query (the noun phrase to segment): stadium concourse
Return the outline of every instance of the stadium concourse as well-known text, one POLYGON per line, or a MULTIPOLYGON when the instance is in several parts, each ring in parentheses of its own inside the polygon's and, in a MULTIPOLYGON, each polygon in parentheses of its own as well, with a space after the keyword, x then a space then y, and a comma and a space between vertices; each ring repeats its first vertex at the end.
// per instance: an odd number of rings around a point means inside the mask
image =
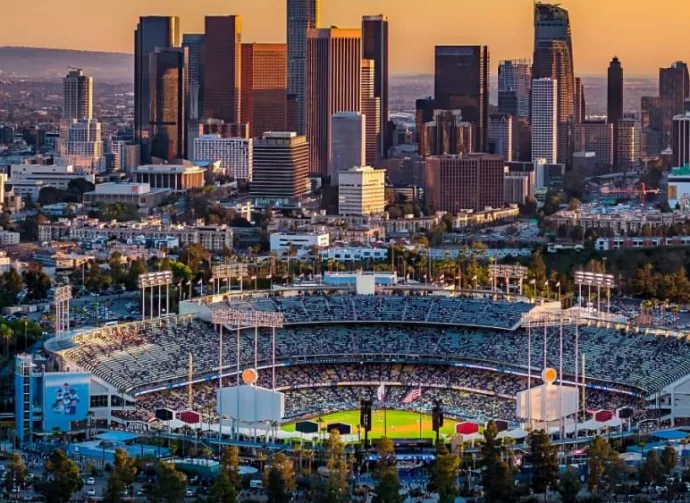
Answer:
MULTIPOLYGON (((361 398, 375 395, 375 387, 386 385, 385 407, 412 410, 429 410, 434 400, 441 400, 448 416, 484 421, 495 418, 516 422, 515 394, 528 387, 528 340, 531 344, 532 368, 529 374, 534 386, 543 367, 560 368, 559 331, 521 327, 521 317, 535 306, 523 301, 478 296, 368 295, 331 291, 296 295, 270 294, 218 296, 182 304, 182 315, 97 329, 50 341, 45 347, 63 358, 65 366, 86 370, 128 396, 136 398, 136 408, 111 410, 111 419, 130 425, 151 421, 154 410, 164 407, 177 411, 189 408, 188 382, 193 382, 192 405, 207 420, 217 420, 215 409, 219 355, 218 329, 209 322, 213 310, 226 308, 281 312, 286 326, 276 330, 276 387, 285 393, 287 419, 357 408, 361 398), (405 403, 410 390, 421 388, 421 396, 405 403)), ((634 407, 638 418, 645 417, 645 400, 690 373, 690 344, 683 338, 641 334, 631 328, 617 329, 591 324, 578 326, 577 339, 574 326, 563 327, 563 369, 566 383, 576 376, 576 338, 580 353, 586 355, 586 409, 634 407)), ((240 332, 239 370, 259 365, 261 386, 271 388, 272 332, 259 328, 257 342, 252 328, 240 332)), ((222 352, 224 387, 235 384, 237 349, 235 330, 226 330, 222 352)))

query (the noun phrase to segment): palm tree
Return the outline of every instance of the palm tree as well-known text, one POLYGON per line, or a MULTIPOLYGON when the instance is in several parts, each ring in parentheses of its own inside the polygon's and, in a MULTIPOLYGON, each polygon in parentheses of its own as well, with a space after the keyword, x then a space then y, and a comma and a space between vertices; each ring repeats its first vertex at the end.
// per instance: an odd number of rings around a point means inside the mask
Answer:
POLYGON ((312 462, 315 456, 315 452, 312 450, 308 450, 304 451, 304 458, 307 460, 308 464, 307 473, 311 475, 312 469, 312 462))
POLYGON ((256 459, 259 461, 260 465, 260 473, 264 473, 264 464, 267 459, 267 457, 266 453, 262 450, 257 453, 257 455, 256 459))

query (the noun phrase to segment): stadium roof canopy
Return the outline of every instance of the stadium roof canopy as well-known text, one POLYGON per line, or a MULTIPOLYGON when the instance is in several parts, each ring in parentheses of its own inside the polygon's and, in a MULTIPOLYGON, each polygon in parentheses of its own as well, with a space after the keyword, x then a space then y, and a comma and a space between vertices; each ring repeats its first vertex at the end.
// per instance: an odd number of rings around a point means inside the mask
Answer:
POLYGON ((653 437, 658 438, 665 440, 682 440, 690 436, 690 434, 686 432, 679 430, 663 430, 659 431, 653 432, 653 437))
POLYGON ((117 431, 108 431, 95 436, 94 438, 102 441, 113 442, 119 442, 121 443, 130 441, 140 437, 141 435, 133 433, 117 431))

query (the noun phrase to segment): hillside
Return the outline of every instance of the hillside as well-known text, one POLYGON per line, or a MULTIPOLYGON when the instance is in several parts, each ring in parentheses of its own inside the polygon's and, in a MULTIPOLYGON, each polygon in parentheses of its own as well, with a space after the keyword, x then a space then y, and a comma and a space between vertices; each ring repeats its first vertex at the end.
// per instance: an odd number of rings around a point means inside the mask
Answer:
POLYGON ((82 51, 23 47, 0 47, 0 78, 22 78, 40 80, 50 80, 62 78, 68 71, 68 66, 83 68, 86 73, 98 81, 105 82, 131 82, 133 78, 133 58, 132 54, 82 51))

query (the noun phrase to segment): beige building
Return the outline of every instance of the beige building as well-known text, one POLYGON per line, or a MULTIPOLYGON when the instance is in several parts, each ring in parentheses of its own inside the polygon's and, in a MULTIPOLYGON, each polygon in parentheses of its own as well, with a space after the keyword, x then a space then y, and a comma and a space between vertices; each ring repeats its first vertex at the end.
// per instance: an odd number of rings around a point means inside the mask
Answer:
POLYGON ((385 207, 385 170, 377 170, 368 166, 356 167, 340 172, 338 177, 339 195, 339 215, 358 215, 379 214, 383 212, 385 207))
POLYGON ((202 188, 204 184, 205 169, 195 165, 182 165, 163 164, 159 165, 143 165, 134 169, 132 173, 135 183, 145 183, 149 184, 151 188, 163 188, 170 189, 175 192, 188 190, 196 188, 202 188))

